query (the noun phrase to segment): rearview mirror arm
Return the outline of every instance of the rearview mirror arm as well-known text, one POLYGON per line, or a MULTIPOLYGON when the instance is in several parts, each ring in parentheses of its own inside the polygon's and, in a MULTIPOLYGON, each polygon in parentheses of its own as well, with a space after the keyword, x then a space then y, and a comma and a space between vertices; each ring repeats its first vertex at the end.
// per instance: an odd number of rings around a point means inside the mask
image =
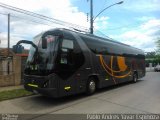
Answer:
MULTIPOLYGON (((21 40, 15 45, 17 46, 21 44, 22 43, 29 44, 33 46, 36 50, 36 54, 38 51, 38 47, 31 41, 25 40, 21 40)), ((16 50, 17 52, 17 47, 16 50)))

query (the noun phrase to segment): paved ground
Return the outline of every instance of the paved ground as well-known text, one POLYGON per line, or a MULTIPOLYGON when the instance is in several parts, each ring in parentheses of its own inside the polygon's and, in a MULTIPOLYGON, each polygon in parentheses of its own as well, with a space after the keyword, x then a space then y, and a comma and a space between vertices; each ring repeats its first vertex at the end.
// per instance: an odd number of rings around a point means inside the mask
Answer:
POLYGON ((143 78, 136 83, 135 84, 131 83, 129 83, 117 86, 99 90, 96 94, 91 96, 87 96, 83 94, 59 99, 55 99, 44 97, 38 95, 26 97, 0 102, 0 113, 21 113, 30 114, 28 113, 34 114, 32 113, 39 114, 60 114, 93 113, 155 113, 160 114, 160 93, 159 95, 160 89, 160 72, 147 72, 146 77, 143 78))

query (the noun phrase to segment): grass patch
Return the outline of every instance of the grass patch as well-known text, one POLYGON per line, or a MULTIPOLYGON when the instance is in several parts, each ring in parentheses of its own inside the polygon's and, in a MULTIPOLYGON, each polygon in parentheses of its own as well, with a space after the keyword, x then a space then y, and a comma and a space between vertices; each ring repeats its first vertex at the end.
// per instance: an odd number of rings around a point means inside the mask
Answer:
POLYGON ((34 93, 24 90, 26 89, 14 89, 16 90, 12 90, 4 91, 0 92, 0 101, 11 99, 21 97, 32 95, 34 93))

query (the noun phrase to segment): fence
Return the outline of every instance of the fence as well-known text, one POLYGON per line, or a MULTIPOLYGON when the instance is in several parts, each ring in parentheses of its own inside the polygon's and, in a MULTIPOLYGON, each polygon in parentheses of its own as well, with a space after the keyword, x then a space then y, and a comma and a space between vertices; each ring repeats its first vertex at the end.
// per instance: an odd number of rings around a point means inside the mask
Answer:
POLYGON ((6 75, 14 73, 13 72, 13 57, 2 57, 0 60, 0 75, 6 75))
POLYGON ((16 85, 20 85, 21 83, 21 59, 23 59, 19 56, 14 56, 12 57, 8 57, 10 58, 6 57, 0 58, 0 87, 7 86, 16 85))

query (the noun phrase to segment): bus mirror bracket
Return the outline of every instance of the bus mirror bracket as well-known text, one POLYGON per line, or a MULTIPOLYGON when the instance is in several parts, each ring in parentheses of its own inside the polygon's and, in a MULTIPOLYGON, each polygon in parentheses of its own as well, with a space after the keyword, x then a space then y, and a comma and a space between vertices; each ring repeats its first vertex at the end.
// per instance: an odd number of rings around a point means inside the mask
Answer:
POLYGON ((29 44, 33 46, 35 49, 37 54, 38 50, 38 48, 32 41, 26 40, 20 40, 16 45, 16 54, 17 52, 17 47, 22 43, 29 44))
POLYGON ((47 40, 44 38, 42 38, 42 49, 46 49, 47 47, 47 40))

